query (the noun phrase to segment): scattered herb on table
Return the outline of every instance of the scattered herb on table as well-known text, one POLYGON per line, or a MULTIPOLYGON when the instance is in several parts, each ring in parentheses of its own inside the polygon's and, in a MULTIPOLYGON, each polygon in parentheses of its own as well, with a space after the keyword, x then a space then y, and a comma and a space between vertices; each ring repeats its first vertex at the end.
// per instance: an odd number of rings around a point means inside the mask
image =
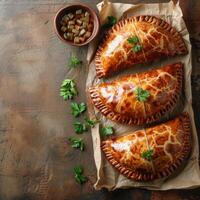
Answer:
POLYGON ((112 126, 106 126, 101 129, 101 134, 104 136, 109 136, 114 134, 114 130, 112 126))
POLYGON ((63 80, 63 81, 60 88, 60 96, 63 97, 64 100, 72 99, 76 94, 77 96, 78 91, 77 93, 76 85, 74 81, 70 79, 67 79, 63 80))
POLYGON ((84 150, 85 145, 83 139, 80 138, 70 137, 69 140, 71 144, 71 147, 79 149, 82 151, 84 150))
POLYGON ((87 128, 85 124, 80 122, 75 122, 74 125, 74 129, 76 133, 80 134, 87 131, 87 128))
POLYGON ((153 158, 153 153, 154 153, 153 149, 149 149, 149 150, 142 152, 141 157, 149 161, 151 161, 153 158))
POLYGON ((69 66, 70 68, 74 68, 81 64, 82 62, 78 57, 74 55, 73 57, 72 55, 69 61, 69 66))
POLYGON ((83 119, 85 120, 86 124, 88 127, 92 127, 93 128, 98 122, 98 120, 94 120, 87 118, 83 119))
POLYGON ((83 174, 83 168, 80 166, 76 166, 78 167, 75 167, 73 171, 74 171, 74 175, 75 179, 77 182, 77 183, 82 184, 86 182, 88 180, 86 176, 84 175, 83 174))
POLYGON ((138 37, 139 36, 133 36, 127 39, 128 44, 129 42, 132 46, 132 51, 136 52, 136 53, 142 50, 142 44, 141 46, 140 41, 138 37))
POLYGON ((76 103, 71 103, 72 114, 74 117, 78 117, 79 115, 85 111, 86 111, 86 104, 82 102, 80 104, 76 103))
POLYGON ((143 102, 147 101, 148 97, 149 99, 150 93, 148 90, 143 90, 142 88, 138 87, 137 87, 135 91, 135 94, 138 101, 143 102))
POLYGON ((117 21, 116 17, 112 16, 108 16, 107 19, 106 23, 102 26, 105 28, 109 28, 116 24, 117 22, 117 21))

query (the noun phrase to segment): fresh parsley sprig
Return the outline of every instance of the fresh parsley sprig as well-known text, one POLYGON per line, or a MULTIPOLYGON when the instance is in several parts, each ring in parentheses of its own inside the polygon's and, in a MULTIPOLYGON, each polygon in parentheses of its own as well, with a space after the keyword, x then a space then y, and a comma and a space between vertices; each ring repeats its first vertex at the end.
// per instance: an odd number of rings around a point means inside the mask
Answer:
POLYGON ((84 175, 83 174, 83 168, 81 166, 78 166, 74 167, 74 171, 73 169, 74 173, 74 176, 77 183, 82 184, 86 182, 88 180, 86 176, 84 175))
POLYGON ((138 43, 139 42, 139 38, 136 36, 134 36, 127 39, 127 40, 129 43, 134 45, 138 43))
POLYGON ((104 136, 109 136, 114 134, 114 130, 112 126, 104 126, 106 127, 102 127, 101 130, 101 134, 104 136))
POLYGON ((142 152, 141 157, 149 161, 151 161, 153 159, 153 155, 154 151, 153 149, 149 149, 149 150, 142 152))
POLYGON ((79 115, 85 111, 86 111, 87 107, 85 103, 81 102, 80 104, 76 103, 71 103, 71 106, 72 114, 74 117, 78 117, 79 115))
POLYGON ((71 99, 78 94, 76 87, 76 85, 74 81, 70 79, 67 79, 63 80, 63 81, 60 88, 60 96, 63 97, 64 101, 65 100, 71 99))
POLYGON ((138 52, 142 50, 142 46, 140 44, 136 44, 133 48, 133 51, 137 53, 138 52))
POLYGON ((117 22, 117 21, 116 17, 112 16, 108 16, 107 19, 106 23, 103 25, 103 28, 109 28, 116 24, 117 22))
POLYGON ((84 119, 86 124, 88 127, 92 127, 92 128, 100 121, 96 120, 93 120, 89 118, 86 118, 84 119))
POLYGON ((74 55, 72 56, 71 57, 68 64, 70 68, 75 68, 83 62, 76 56, 74 55))
POLYGON ((71 137, 68 139, 71 144, 71 147, 79 149, 82 151, 84 150, 85 145, 83 139, 79 138, 71 137))
POLYGON ((147 100, 150 96, 150 92, 147 90, 143 90, 142 88, 138 87, 137 87, 135 91, 135 94, 138 101, 143 102, 147 101, 147 100))
POLYGON ((82 133, 87 131, 88 130, 85 124, 80 122, 76 122, 72 125, 74 125, 74 129, 77 134, 82 134, 82 133))
POLYGON ((74 124, 74 129, 77 134, 82 134, 84 132, 88 131, 88 128, 94 127, 95 125, 98 121, 96 120, 92 120, 88 118, 86 118, 84 119, 85 123, 77 122, 74 123, 73 126, 74 124))
POLYGON ((136 53, 142 50, 142 44, 141 46, 140 41, 138 37, 139 36, 133 36, 127 39, 128 44, 129 43, 134 46, 132 46, 132 51, 136 52, 136 53))

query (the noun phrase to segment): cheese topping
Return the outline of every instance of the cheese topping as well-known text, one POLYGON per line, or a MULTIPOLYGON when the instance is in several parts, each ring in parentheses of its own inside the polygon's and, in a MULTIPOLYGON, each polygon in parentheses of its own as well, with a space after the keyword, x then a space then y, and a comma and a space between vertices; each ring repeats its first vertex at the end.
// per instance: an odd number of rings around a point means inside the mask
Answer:
POLYGON ((105 51, 105 56, 109 56, 119 47, 122 42, 126 37, 125 35, 118 35, 108 44, 108 48, 106 52, 105 51))
POLYGON ((132 144, 132 141, 128 141, 120 143, 114 143, 110 145, 117 151, 130 151, 130 148, 132 144))

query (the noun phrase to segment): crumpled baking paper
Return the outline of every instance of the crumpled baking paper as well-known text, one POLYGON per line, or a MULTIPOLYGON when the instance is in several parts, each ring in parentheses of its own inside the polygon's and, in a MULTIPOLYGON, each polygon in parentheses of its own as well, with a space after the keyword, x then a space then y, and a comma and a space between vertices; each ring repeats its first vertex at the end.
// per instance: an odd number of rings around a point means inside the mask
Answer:
MULTIPOLYGON (((184 56, 179 56, 172 58, 167 58, 160 61, 156 61, 150 64, 130 68, 121 72, 117 76, 107 79, 106 81, 113 80, 122 75, 127 74, 145 71, 172 63, 181 61, 184 65, 185 80, 184 93, 175 109, 169 114, 164 117, 161 121, 173 118, 185 111, 189 113, 191 122, 193 139, 192 152, 190 158, 182 171, 169 179, 164 179, 148 182, 138 182, 130 180, 117 172, 108 162, 101 151, 100 146, 101 138, 99 128, 99 124, 94 127, 91 132, 92 133, 92 137, 94 153, 94 157, 97 170, 97 180, 94 186, 97 190, 102 188, 106 188, 109 190, 114 190, 118 188, 127 188, 134 187, 158 190, 179 189, 193 188, 200 186, 200 174, 198 161, 199 153, 197 134, 195 126, 192 105, 191 80, 192 63, 191 62, 191 46, 188 31, 182 17, 182 12, 178 2, 176 5, 172 1, 168 3, 140 4, 135 5, 131 4, 117 3, 112 3, 106 0, 97 5, 99 13, 101 24, 103 24, 109 15, 115 16, 118 20, 126 17, 142 15, 152 15, 160 17, 169 23, 179 31, 185 40, 189 53, 184 56)), ((88 109, 90 117, 100 119, 103 125, 110 125, 114 126, 117 135, 127 133, 138 129, 138 126, 130 126, 118 124, 111 121, 102 116, 92 105, 88 94, 88 109)), ((104 80, 99 80, 96 76, 94 57, 100 37, 91 43, 88 50, 87 59, 89 63, 88 75, 86 85, 86 90, 89 86, 101 83, 104 80)))

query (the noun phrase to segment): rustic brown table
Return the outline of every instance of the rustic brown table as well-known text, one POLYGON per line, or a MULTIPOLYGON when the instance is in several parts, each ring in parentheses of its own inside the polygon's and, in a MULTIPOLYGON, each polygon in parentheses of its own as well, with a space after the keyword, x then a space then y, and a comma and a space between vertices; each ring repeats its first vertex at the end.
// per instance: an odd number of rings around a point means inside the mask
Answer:
MULTIPOLYGON (((86 151, 82 152, 72 149, 66 142, 67 137, 74 135, 72 124, 73 118, 70 113, 69 102, 64 102, 59 96, 59 87, 62 80, 67 76, 73 77, 78 84, 79 96, 76 101, 85 101, 84 82, 86 78, 86 69, 85 64, 75 72, 66 67, 68 60, 72 53, 85 60, 86 56, 87 47, 79 48, 64 45, 53 32, 53 18, 57 10, 65 4, 72 1, 56 0, 0 0, 0 200, 38 200, 42 199, 49 200, 119 200, 138 200, 142 199, 161 200, 200 200, 200 191, 199 189, 183 191, 184 190, 161 192, 153 192, 145 190, 136 189, 122 190, 111 192, 104 190, 100 191, 96 191, 92 188, 96 178, 96 170, 94 164, 91 137, 90 132, 83 135, 86 142, 86 151), (82 163, 89 180, 84 186, 78 185, 74 180, 72 171, 74 166, 82 163)), ((193 73, 192 77, 193 103, 197 129, 200 129, 200 29, 200 1, 196 0, 180 0, 180 4, 184 14, 184 18, 190 33, 191 40, 193 47, 193 73)), ((133 3, 168 2, 166 0, 127 0, 122 2, 133 3)), ((89 3, 95 9, 95 4, 100 1, 94 0, 85 0, 81 2, 89 3)))

